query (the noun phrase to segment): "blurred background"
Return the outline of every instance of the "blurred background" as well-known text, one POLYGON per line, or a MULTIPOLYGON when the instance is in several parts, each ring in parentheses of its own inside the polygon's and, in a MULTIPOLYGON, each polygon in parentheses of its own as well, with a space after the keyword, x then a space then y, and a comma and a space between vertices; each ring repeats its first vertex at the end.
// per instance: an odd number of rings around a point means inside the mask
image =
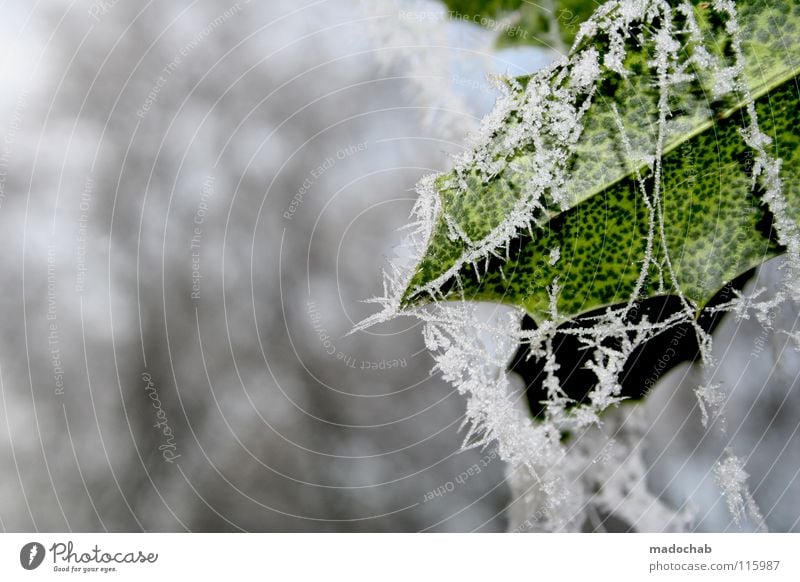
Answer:
MULTIPOLYGON (((0 529, 7 531, 504 531, 511 500, 503 463, 491 450, 462 450, 464 400, 434 373, 416 321, 408 319, 349 335, 353 325, 376 310, 362 300, 381 293, 381 269, 400 241, 420 177, 446 168, 496 98, 489 74, 527 74, 551 62, 559 50, 535 47, 495 49, 497 33, 451 15, 440 1, 350 0, 119 2, 115 0, 27 2, 4 2, 0 22, 0 228, 3 234, 0 357, 0 529)), ((725 437, 703 432, 692 391, 701 376, 686 364, 671 371, 646 404, 652 423, 646 449, 651 489, 674 506, 693 509, 696 530, 735 531, 710 467, 727 446, 745 459, 751 487, 771 530, 800 532, 800 359, 786 333, 764 331, 756 321, 729 319, 716 333, 728 425, 725 437)), ((798 311, 787 307, 774 315, 777 328, 793 330, 798 311)), ((760 286, 778 280, 772 263, 758 273, 760 286)))

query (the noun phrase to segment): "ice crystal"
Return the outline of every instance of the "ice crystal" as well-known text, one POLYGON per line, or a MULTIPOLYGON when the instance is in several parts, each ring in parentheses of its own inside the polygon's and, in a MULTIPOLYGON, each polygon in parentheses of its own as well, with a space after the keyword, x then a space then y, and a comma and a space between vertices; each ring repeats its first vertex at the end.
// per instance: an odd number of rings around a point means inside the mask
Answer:
POLYGON ((764 530, 763 518, 747 486, 747 480, 749 476, 745 470, 743 461, 737 457, 728 453, 723 460, 719 461, 714 469, 715 476, 724 493, 728 508, 737 524, 741 523, 744 518, 748 517, 764 530))
POLYGON ((719 390, 720 384, 707 383, 697 388, 695 392, 701 412, 702 418, 701 420, 704 427, 708 426, 708 420, 716 418, 719 412, 721 406, 724 402, 724 394, 719 390))
POLYGON ((767 329, 771 329, 772 326, 771 315, 772 310, 779 306, 787 299, 783 292, 777 291, 770 299, 756 300, 760 297, 768 290, 762 287, 747 295, 733 288, 734 298, 723 304, 709 309, 710 312, 729 311, 735 314, 737 321, 749 319, 751 314, 755 314, 757 320, 767 329))
POLYGON ((548 258, 548 262, 551 266, 556 264, 560 258, 560 248, 557 246, 550 250, 549 256, 548 258))
MULTIPOLYGON (((712 369, 711 338, 694 319, 697 308, 681 291, 666 241, 661 185, 662 159, 669 136, 670 104, 677 85, 702 74, 712 79, 714 97, 734 94, 745 102, 749 123, 741 138, 754 151, 753 186, 763 190, 763 199, 774 216, 779 242, 788 248, 784 286, 791 297, 800 298, 800 232, 787 214, 780 173, 780 161, 768 153, 769 138, 759 129, 753 98, 742 78, 744 62, 735 5, 729 0, 717 0, 708 8, 716 12, 731 40, 732 58, 714 56, 700 32, 691 3, 662 0, 610 0, 580 27, 571 55, 532 76, 523 88, 515 79, 499 83, 502 94, 463 154, 455 158, 447 189, 465 192, 468 176, 487 183, 501 172, 525 174, 519 199, 503 221, 481 240, 470 240, 454 217, 444 216, 435 174, 420 181, 407 243, 417 261, 423 257, 437 220, 446 223, 451 239, 464 241, 466 250, 447 271, 415 290, 434 299, 428 305, 407 307, 401 305, 414 271, 393 265, 384 277, 385 295, 374 300, 384 308, 360 324, 357 330, 405 313, 425 321, 424 339, 436 362, 435 368, 467 399, 465 446, 483 447, 495 442, 501 457, 509 463, 512 481, 525 509, 513 522, 537 530, 577 530, 604 513, 619 515, 635 529, 678 529, 689 526, 688 515, 673 513, 647 492, 643 476, 646 470, 639 451, 643 432, 641 422, 611 422, 622 399, 619 379, 625 363, 636 348, 663 331, 688 323, 694 330, 706 370, 712 369), (566 184, 585 116, 594 101, 599 81, 607 76, 628 77, 624 65, 633 30, 642 31, 632 42, 655 46, 648 65, 658 92, 657 130, 651 144, 630 143, 622 117, 612 104, 621 143, 634 170, 634 177, 648 214, 648 233, 639 276, 628 301, 576 326, 564 328, 557 308, 558 280, 550 282, 550 318, 538 322, 535 330, 521 330, 522 310, 513 310, 487 323, 468 302, 441 301, 444 286, 458 279, 463 266, 472 265, 477 275, 488 258, 508 251, 510 240, 544 222, 548 209, 569 207, 566 184), (542 419, 533 420, 512 392, 506 365, 520 343, 529 344, 531 357, 544 360, 544 389, 547 395, 542 419), (586 365, 597 379, 584 402, 572 402, 561 388, 553 345, 556 332, 574 335, 592 356, 586 365), (634 308, 653 269, 659 291, 669 288, 680 297, 681 309, 668 318, 652 322, 634 308), (507 162, 523 147, 531 153, 527 162, 507 162), (603 37, 606 48, 602 56, 590 41, 603 37), (643 161, 653 178, 644 181, 639 173, 643 161)), ((745 512, 763 522, 746 487, 747 476, 738 458, 730 454, 714 469, 731 511, 738 520, 745 512)), ((734 311, 740 318, 752 313, 766 325, 765 314, 785 297, 783 291, 770 301, 757 300, 758 292, 748 297, 740 296, 715 310, 734 311)), ((719 418, 724 398, 719 386, 709 380, 696 390, 704 425, 719 418)), ((561 249, 551 249, 549 264, 558 262, 561 249)), ((724 420, 713 424, 724 432, 724 420)))

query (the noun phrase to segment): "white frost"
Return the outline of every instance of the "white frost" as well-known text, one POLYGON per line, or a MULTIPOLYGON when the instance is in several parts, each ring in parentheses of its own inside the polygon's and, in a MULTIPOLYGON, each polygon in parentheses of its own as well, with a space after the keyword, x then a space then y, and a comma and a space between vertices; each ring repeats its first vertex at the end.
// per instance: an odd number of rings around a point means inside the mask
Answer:
MULTIPOLYGON (((718 12, 733 43, 733 63, 720 63, 706 47, 688 0, 673 7, 665 0, 612 0, 602 5, 589 22, 582 25, 571 55, 530 78, 524 90, 514 79, 500 83, 503 93, 472 139, 466 152, 454 160, 453 178, 446 187, 464 192, 468 177, 487 183, 501 171, 526 173, 521 197, 503 221, 481 240, 469 240, 454 217, 444 216, 436 185, 439 175, 426 177, 418 184, 419 199, 414 209, 407 251, 422 259, 437 221, 448 223, 451 237, 465 241, 467 249, 451 268, 416 291, 430 296, 434 302, 420 307, 400 308, 414 271, 393 266, 385 277, 385 295, 375 300, 384 310, 358 325, 357 330, 405 313, 423 319, 425 343, 434 355, 437 370, 467 398, 465 447, 496 445, 501 457, 507 462, 526 509, 514 522, 535 530, 576 530, 608 511, 641 529, 678 529, 688 526, 690 517, 673 513, 645 490, 640 450, 642 422, 623 422, 611 433, 610 418, 619 419, 621 398, 620 374, 629 356, 641 343, 670 328, 688 323, 693 326, 707 370, 712 366, 711 337, 694 321, 695 306, 681 294, 682 310, 665 320, 654 323, 638 312, 637 301, 652 267, 659 273, 658 285, 679 289, 671 257, 667 251, 660 176, 671 101, 676 86, 703 69, 712 76, 714 97, 734 93, 744 97, 750 122, 742 138, 755 154, 753 185, 761 185, 781 242, 788 248, 787 295, 800 298, 800 231, 787 214, 780 173, 780 161, 769 156, 769 139, 759 128, 753 100, 742 77, 744 61, 734 3, 716 0, 710 8, 718 12), (620 115, 615 110, 621 144, 632 158, 649 160, 654 178, 650 187, 635 174, 650 220, 640 274, 633 294, 623 306, 606 310, 587 325, 560 331, 575 335, 591 354, 587 366, 597 378, 586 402, 573 403, 561 389, 552 341, 562 321, 557 308, 558 280, 551 281, 550 317, 531 331, 522 331, 520 310, 488 323, 476 315, 474 304, 441 300, 443 285, 459 281, 459 272, 470 263, 477 271, 487 258, 508 251, 510 240, 544 221, 546 208, 566 208, 570 164, 583 129, 583 117, 592 104, 599 79, 609 75, 627 76, 623 66, 632 27, 638 24, 655 51, 648 67, 659 92, 657 134, 650 151, 634 153, 620 115), (509 355, 523 342, 529 344, 531 355, 544 361, 546 400, 544 418, 533 421, 511 392, 506 367, 509 355), (533 152, 531 163, 523 168, 507 162, 522 146, 533 152), (610 41, 605 55, 581 42, 602 35, 610 41), (574 435, 571 441, 562 440, 565 430, 574 435), (662 259, 654 258, 660 240, 662 259)), ((746 513, 761 523, 757 507, 746 487, 747 475, 739 458, 729 454, 714 470, 732 513, 738 518, 746 513)), ((709 382, 696 390, 704 422, 718 418, 724 399, 718 385, 709 382)), ((734 310, 740 318, 753 311, 760 320, 784 295, 769 301, 756 301, 757 292, 748 298, 740 296, 716 310, 734 310)), ((549 264, 559 261, 560 249, 551 249, 549 264)))

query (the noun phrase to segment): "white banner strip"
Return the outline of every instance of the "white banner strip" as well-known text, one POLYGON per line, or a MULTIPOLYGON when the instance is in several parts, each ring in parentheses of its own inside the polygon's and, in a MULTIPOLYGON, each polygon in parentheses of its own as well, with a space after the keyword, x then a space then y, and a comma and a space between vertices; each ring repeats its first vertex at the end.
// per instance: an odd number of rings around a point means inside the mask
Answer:
POLYGON ((4 534, 0 536, 0 580, 196 580, 243 580, 362 581, 495 580, 609 580, 620 581, 719 580, 799 581, 800 575, 800 534, 362 534, 4 534))

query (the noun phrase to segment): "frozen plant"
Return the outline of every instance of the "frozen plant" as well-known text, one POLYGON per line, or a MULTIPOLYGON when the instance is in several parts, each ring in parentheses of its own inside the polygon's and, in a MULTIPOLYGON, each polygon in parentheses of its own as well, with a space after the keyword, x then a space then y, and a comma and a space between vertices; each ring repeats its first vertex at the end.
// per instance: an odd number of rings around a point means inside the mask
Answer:
MULTIPOLYGON (((738 296, 712 311, 733 311, 742 319, 752 313, 767 326, 766 313, 785 299, 800 297, 800 235, 781 170, 788 161, 776 157, 773 139, 759 124, 759 100, 769 91, 779 92, 797 73, 790 46, 774 64, 768 81, 747 58, 747 51, 771 50, 779 33, 758 28, 770 22, 756 2, 724 0, 698 4, 683 0, 614 0, 604 3, 580 28, 568 56, 530 77, 505 80, 499 100, 449 172, 421 179, 404 252, 414 257, 413 268, 393 263, 384 275, 384 296, 374 299, 383 309, 357 326, 357 330, 405 314, 425 321, 424 337, 439 372, 467 398, 465 447, 485 447, 493 442, 506 462, 524 509, 513 518, 511 526, 546 531, 577 531, 612 513, 634 528, 657 531, 690 527, 690 516, 672 511, 647 491, 641 450, 642 422, 637 411, 624 406, 620 377, 626 362, 638 347, 667 330, 687 325, 694 331, 706 377, 696 392, 704 423, 724 432, 723 395, 713 378, 712 338, 696 318, 713 294, 747 268, 778 252, 785 252, 784 282, 772 299, 738 296), (779 245, 771 250, 755 242, 711 256, 716 241, 700 239, 693 251, 674 232, 693 227, 681 204, 707 176, 675 177, 688 156, 675 153, 705 148, 712 133, 726 149, 746 151, 754 162, 725 191, 725 198, 703 203, 737 206, 756 196, 771 214, 779 245), (520 343, 544 363, 544 413, 533 419, 512 389, 506 366, 520 343), (590 356, 586 365, 596 379, 579 402, 563 389, 553 344, 556 333, 573 335, 590 356), (616 213, 613 224, 600 221, 588 232, 577 211, 591 212, 593 198, 602 193, 616 213), (645 298, 668 294, 678 297, 680 309, 655 319, 639 308, 645 298), (477 315, 472 299, 506 303, 514 308, 487 322, 477 315), (605 250, 619 239, 637 255, 621 264, 618 256, 627 249, 605 250), (601 269, 617 286, 593 286, 601 269), (536 322, 535 330, 522 330, 521 319, 527 312, 536 322), (617 262, 582 255, 611 253, 617 262), (562 325, 591 311, 591 315, 568 327, 562 325), (733 110, 745 125, 727 121, 733 110), (589 241, 575 244, 578 231, 589 241), (580 243, 600 251, 582 251, 580 243), (742 27, 742 14, 751 26, 742 27)), ((714 469, 731 512, 738 519, 746 513, 761 528, 764 521, 748 491, 742 462, 731 452, 714 469)), ((790 3, 779 1, 766 10, 784 10, 790 3)), ((722 223, 720 229, 750 228, 722 223)), ((797 111, 796 95, 786 111, 797 111)))

